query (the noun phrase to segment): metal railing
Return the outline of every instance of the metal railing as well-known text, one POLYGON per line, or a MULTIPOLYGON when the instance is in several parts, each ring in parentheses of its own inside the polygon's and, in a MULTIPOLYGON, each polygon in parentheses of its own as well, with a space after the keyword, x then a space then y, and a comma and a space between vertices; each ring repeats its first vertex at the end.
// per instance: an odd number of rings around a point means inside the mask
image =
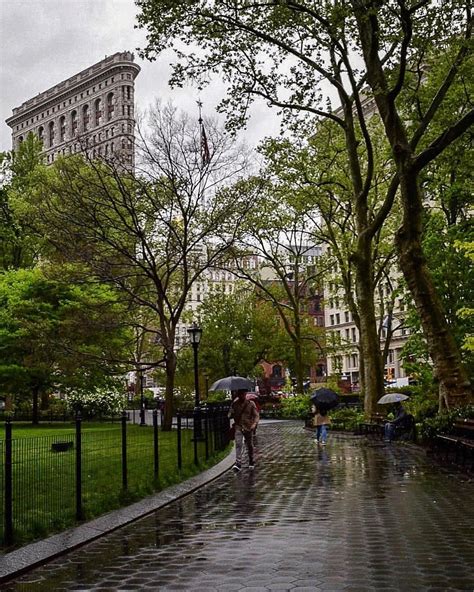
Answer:
POLYGON ((0 544, 7 547, 44 536, 49 532, 61 530, 81 521, 134 501, 182 479, 229 444, 229 421, 225 407, 202 408, 199 418, 178 413, 174 419, 172 430, 166 432, 159 429, 158 411, 154 411, 152 425, 142 427, 130 425, 125 411, 119 424, 106 430, 89 429, 78 415, 75 420, 75 429, 69 433, 35 437, 15 437, 15 424, 6 419, 4 440, 0 440, 0 544), (198 418, 201 426, 197 431, 198 418))

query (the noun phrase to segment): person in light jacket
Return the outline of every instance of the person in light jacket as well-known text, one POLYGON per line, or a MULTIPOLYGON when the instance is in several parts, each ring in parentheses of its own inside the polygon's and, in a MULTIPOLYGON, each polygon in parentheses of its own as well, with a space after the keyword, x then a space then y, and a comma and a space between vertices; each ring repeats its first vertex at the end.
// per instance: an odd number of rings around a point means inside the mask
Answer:
POLYGON ((322 408, 314 407, 313 426, 316 428, 315 433, 315 442, 324 446, 326 445, 328 432, 327 429, 331 422, 326 410, 322 408))
POLYGON ((254 469, 254 456, 253 433, 258 423, 259 415, 254 402, 246 398, 247 390, 243 389, 237 391, 237 396, 232 402, 229 413, 229 417, 233 418, 235 427, 236 460, 233 469, 236 472, 240 471, 242 466, 242 462, 243 442, 245 441, 247 448, 249 460, 249 469, 254 469))

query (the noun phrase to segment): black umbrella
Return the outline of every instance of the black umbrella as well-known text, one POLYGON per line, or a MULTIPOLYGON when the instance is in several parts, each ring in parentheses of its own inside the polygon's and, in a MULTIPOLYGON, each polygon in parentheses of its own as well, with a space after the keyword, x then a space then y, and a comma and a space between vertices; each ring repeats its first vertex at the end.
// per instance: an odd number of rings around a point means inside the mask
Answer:
POLYGON ((229 376, 224 378, 220 379, 213 383, 208 391, 227 390, 233 391, 242 389, 251 390, 253 387, 254 382, 244 377, 236 376, 229 376))
POLYGON ((325 387, 315 390, 311 396, 311 400, 314 405, 322 411, 326 411, 333 408, 337 406, 339 402, 339 398, 338 394, 334 391, 325 387))

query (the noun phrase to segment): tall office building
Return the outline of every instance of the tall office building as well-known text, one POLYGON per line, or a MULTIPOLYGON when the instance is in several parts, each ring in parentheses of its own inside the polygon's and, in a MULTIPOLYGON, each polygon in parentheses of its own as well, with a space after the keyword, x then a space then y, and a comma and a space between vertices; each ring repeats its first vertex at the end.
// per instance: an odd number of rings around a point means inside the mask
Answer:
POLYGON ((140 70, 132 53, 127 51, 116 53, 28 100, 18 107, 13 109, 13 115, 5 121, 12 128, 12 146, 15 150, 31 131, 42 140, 47 164, 52 163, 57 156, 81 152, 85 153, 91 158, 115 158, 129 166, 133 166, 134 158, 134 81, 140 70))

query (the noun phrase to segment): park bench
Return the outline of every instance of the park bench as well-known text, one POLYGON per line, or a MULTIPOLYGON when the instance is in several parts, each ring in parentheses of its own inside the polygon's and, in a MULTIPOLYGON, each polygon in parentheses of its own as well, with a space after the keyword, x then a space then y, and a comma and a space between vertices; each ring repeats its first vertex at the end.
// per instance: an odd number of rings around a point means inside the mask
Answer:
POLYGON ((384 424, 386 420, 385 416, 379 413, 376 413, 370 416, 369 421, 360 423, 357 430, 358 434, 363 435, 370 438, 383 438, 384 432, 384 424))
POLYGON ((445 461, 451 461, 462 466, 470 469, 474 469, 473 457, 474 447, 474 419, 463 419, 461 418, 455 421, 451 434, 439 434, 435 436, 433 444, 433 450, 436 455, 443 456, 445 461))
MULTIPOLYGON (((370 419, 370 421, 359 424, 359 434, 378 439, 382 439, 384 436, 384 429, 386 418, 380 414, 374 414, 370 419)), ((416 441, 416 427, 414 418, 411 414, 407 414, 402 424, 396 426, 393 436, 393 440, 416 441)))
POLYGON ((73 442, 71 441, 59 441, 57 442, 53 442, 51 446, 51 450, 54 452, 63 452, 73 448, 73 442))

